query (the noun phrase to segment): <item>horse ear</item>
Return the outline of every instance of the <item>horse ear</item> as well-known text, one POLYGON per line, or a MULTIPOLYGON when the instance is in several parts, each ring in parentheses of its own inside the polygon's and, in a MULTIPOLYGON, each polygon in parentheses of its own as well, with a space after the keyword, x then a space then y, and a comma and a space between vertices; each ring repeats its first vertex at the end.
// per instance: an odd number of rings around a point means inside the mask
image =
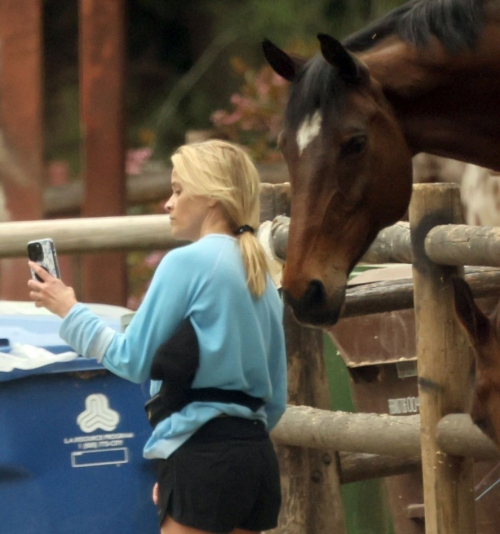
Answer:
POLYGON ((264 55, 269 64, 275 72, 288 81, 293 82, 297 76, 299 65, 287 54, 270 41, 265 39, 262 44, 264 55))
POLYGON ((360 67, 353 56, 349 52, 339 41, 326 34, 318 34, 317 36, 320 42, 321 50, 323 57, 329 64, 338 69, 340 75, 345 79, 351 81, 358 81, 361 77, 360 67))
POLYGON ((491 325, 489 320, 485 314, 481 311, 475 303, 472 292, 468 284, 460 277, 454 276, 451 280, 453 286, 454 294, 455 311, 458 318, 465 330, 474 346, 483 344, 489 339, 491 332, 491 325))

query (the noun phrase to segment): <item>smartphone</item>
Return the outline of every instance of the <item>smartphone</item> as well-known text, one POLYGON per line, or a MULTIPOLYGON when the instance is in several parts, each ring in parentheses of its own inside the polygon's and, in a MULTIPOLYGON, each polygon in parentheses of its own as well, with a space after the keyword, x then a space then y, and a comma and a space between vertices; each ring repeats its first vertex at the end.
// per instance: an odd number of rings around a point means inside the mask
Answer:
MULTIPOLYGON (((55 246, 53 240, 48 238, 38 240, 29 242, 27 246, 28 256, 31 261, 37 263, 54 277, 61 278, 55 246)), ((39 281, 42 281, 40 277, 36 275, 32 268, 30 269, 32 278, 39 281)))

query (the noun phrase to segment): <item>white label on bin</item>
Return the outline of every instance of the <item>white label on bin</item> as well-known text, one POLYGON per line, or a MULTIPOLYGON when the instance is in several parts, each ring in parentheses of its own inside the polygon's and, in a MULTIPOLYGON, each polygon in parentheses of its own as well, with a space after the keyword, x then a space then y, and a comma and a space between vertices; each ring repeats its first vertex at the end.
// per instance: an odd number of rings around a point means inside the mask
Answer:
POLYGON ((119 413, 109 407, 109 398, 103 394, 93 394, 86 397, 85 404, 86 409, 77 417, 77 423, 82 431, 86 433, 91 433, 98 429, 99 429, 109 432, 115 430, 119 423, 120 419, 119 413))
POLYGON ((405 397, 407 398, 388 399, 389 414, 394 415, 412 413, 419 413, 419 397, 405 397))
POLYGON ((98 451, 74 452, 71 453, 71 459, 72 467, 76 468, 101 466, 108 465, 117 465, 129 462, 128 449, 129 448, 124 447, 120 448, 111 448, 98 451))
POLYGON ((85 435, 76 436, 63 438, 63 443, 71 450, 71 464, 74 468, 123 464, 129 462, 129 449, 127 445, 127 441, 136 437, 134 432, 115 431, 120 421, 120 414, 110 408, 108 396, 101 394, 91 394, 85 400, 85 410, 77 416, 76 421, 85 435), (100 428, 106 433, 96 434, 89 434, 100 428))
POLYGON ((84 435, 64 438, 63 443, 71 448, 71 463, 72 467, 86 467, 128 463, 129 461, 129 448, 126 446, 127 440, 135 438, 134 432, 121 432, 104 434, 84 435))

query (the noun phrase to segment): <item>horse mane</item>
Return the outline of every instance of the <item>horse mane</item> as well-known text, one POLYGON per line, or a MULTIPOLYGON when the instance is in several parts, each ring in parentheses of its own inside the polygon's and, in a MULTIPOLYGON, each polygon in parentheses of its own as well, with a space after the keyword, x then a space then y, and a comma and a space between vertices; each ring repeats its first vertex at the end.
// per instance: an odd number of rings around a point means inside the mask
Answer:
MULTIPOLYGON (((342 41, 344 45, 350 52, 360 52, 370 49, 384 39, 392 35, 396 35, 418 47, 424 46, 432 36, 436 37, 451 54, 464 48, 474 49, 485 21, 484 4, 485 0, 411 0, 342 41)), ((293 106, 288 105, 285 114, 286 121, 295 128, 305 116, 311 115, 319 108, 334 112, 341 106, 348 89, 343 81, 324 59, 320 53, 300 68, 298 79, 300 87, 292 83, 289 103, 293 101, 293 106)))
POLYGON ((418 47, 424 46, 432 36, 436 37, 448 51, 452 53, 465 48, 473 49, 478 41, 479 35, 484 23, 484 0, 412 0, 393 10, 378 20, 373 22, 365 28, 346 38, 343 43, 346 48, 353 52, 360 52, 371 48, 387 37, 394 34, 418 47))
POLYGON ((289 103, 293 101, 293 106, 288 105, 285 114, 285 120, 293 127, 297 127, 304 117, 311 115, 318 109, 328 109, 332 114, 338 108, 342 101, 342 98, 347 92, 345 84, 338 75, 336 71, 330 67, 321 54, 317 54, 306 63, 301 69, 298 78, 300 82, 300 87, 296 84, 291 84, 289 103))

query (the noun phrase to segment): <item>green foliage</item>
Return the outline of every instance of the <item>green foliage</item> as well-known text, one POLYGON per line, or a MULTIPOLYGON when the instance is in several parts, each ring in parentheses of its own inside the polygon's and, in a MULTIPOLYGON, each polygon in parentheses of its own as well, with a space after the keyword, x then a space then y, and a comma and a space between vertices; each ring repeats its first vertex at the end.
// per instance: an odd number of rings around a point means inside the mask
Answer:
POLYGON ((285 104, 289 85, 266 64, 258 71, 249 67, 241 58, 234 57, 231 61, 233 68, 242 78, 243 82, 238 93, 234 93, 231 98, 232 111, 220 110, 213 113, 211 119, 221 136, 250 148, 252 157, 257 160, 273 161, 279 157, 275 149, 277 136, 281 128, 281 114, 285 104))
MULTIPOLYGON (((316 33, 325 32, 341 38, 365 25, 368 21, 401 4, 401 0, 316 0, 310 3, 299 0, 198 0, 168 1, 160 0, 127 0, 127 66, 126 109, 129 145, 144 146, 143 129, 154 130, 158 152, 167 157, 173 148, 182 143, 187 130, 209 127, 212 112, 224 106, 242 84, 241 76, 231 68, 230 57, 239 56, 255 74, 264 62, 260 44, 265 36, 283 48, 296 48, 298 43, 311 55, 317 50, 316 33)), ((78 7, 76 3, 57 0, 44 0, 45 76, 45 136, 46 158, 62 158, 70 161, 74 174, 79 173, 80 128, 78 110, 78 7)))
MULTIPOLYGON (((212 0, 208 4, 214 20, 214 28, 216 32, 232 26, 239 28, 239 44, 249 46, 248 55, 258 54, 258 61, 263 61, 259 50, 254 48, 255 44, 260 45, 261 40, 266 37, 284 46, 290 45, 292 41, 311 43, 319 32, 328 33, 340 39, 361 28, 372 20, 403 3, 403 0, 316 0, 312 3, 301 0, 280 0, 272 2, 265 0, 242 1, 212 0)), ((245 55, 241 47, 238 53, 245 55)))
MULTIPOLYGON (((370 0, 349 1, 345 0, 331 1, 318 1, 311 6, 299 1, 291 0, 287 2, 263 2, 257 1, 252 4, 240 3, 236 13, 232 10, 230 16, 237 20, 245 20, 251 34, 264 34, 272 31, 273 39, 288 51, 306 57, 312 56, 318 49, 317 41, 311 37, 321 30, 342 38, 365 25, 383 7, 384 12, 402 2, 394 0, 374 3, 370 0), (279 40, 286 34, 284 46, 279 40)), ((256 160, 273 161, 280 158, 275 149, 277 137, 281 126, 281 117, 287 98, 288 84, 278 76, 266 64, 258 70, 245 61, 244 47, 239 47, 242 51, 241 56, 231 58, 230 62, 234 72, 241 80, 239 90, 230 96, 229 109, 219 109, 212 114, 211 120, 220 135, 248 147, 256 160)), ((223 10, 221 2, 214 2, 213 7, 219 21, 224 22, 230 15, 223 10)))

